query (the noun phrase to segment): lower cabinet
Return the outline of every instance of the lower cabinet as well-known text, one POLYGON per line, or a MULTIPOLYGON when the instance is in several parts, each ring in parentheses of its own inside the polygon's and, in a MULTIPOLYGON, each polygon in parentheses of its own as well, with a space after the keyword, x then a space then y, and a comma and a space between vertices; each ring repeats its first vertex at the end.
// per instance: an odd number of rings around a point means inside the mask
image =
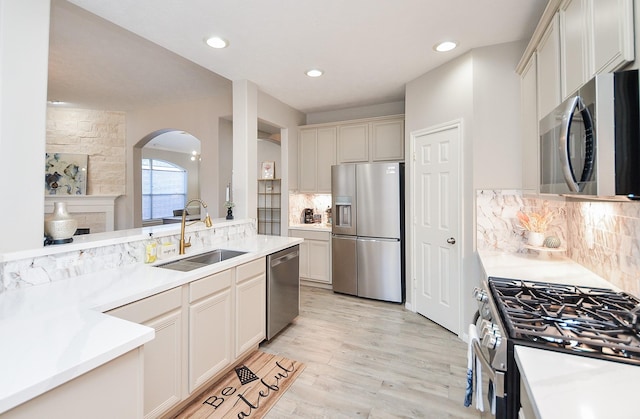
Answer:
POLYGON ((235 356, 238 357, 265 339, 266 333, 266 263, 264 258, 236 267, 236 276, 235 317, 236 320, 235 339, 235 356))
POLYGON ((189 285, 189 392, 192 392, 201 385, 221 371, 233 361, 231 348, 232 308, 231 287, 234 270, 231 269, 193 282, 189 285))
POLYGON ((146 357, 141 348, 137 348, 107 363, 20 405, 0 415, 4 419, 62 418, 69 419, 98 419, 129 418, 133 419, 142 418, 142 406, 140 402, 142 398, 142 357, 146 357), (108 403, 108 408, 101 407, 108 403))
POLYGON ((328 285, 332 285, 331 274, 331 233, 328 231, 317 231, 290 229, 288 234, 292 237, 304 238, 304 242, 300 244, 300 275, 301 279, 321 284, 328 285))
POLYGON ((182 327, 182 288, 175 288, 113 310, 107 313, 116 317, 155 328, 155 338, 144 345, 144 386, 143 409, 145 418, 155 418, 183 399, 183 395, 181 391, 183 346, 182 327))
POLYGON ((155 418, 168 414, 171 409, 179 409, 179 404, 194 396, 241 357, 256 347, 266 336, 266 263, 264 257, 197 280, 184 285, 109 311, 110 315, 155 328, 155 338, 143 346, 144 369, 143 382, 143 410, 145 418, 155 418))

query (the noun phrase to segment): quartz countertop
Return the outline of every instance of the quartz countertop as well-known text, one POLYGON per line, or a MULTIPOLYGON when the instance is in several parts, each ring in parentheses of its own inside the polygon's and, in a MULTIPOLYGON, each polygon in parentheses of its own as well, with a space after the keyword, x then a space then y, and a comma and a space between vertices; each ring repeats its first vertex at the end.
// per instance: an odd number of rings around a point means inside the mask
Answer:
POLYGON ((546 419, 559 418, 582 418, 586 419, 605 418, 640 418, 640 409, 636 403, 637 385, 640 381, 640 367, 625 364, 521 346, 516 346, 515 351, 516 362, 522 374, 522 381, 532 403, 534 411, 538 418, 546 419))
MULTIPOLYGON (((516 359, 525 388, 538 418, 599 418, 606 417, 625 418, 640 417, 640 410, 634 402, 636 384, 640 381, 640 367, 632 365, 541 349, 522 346, 516 346, 516 359)), ((555 255, 551 258, 542 258, 533 255, 478 251, 479 257, 486 276, 520 279, 615 289, 612 284, 567 257, 555 255)))
POLYGON ((289 225, 289 229, 299 230, 320 231, 324 231, 331 232, 332 230, 332 226, 325 223, 311 223, 309 224, 297 224, 289 225))
MULTIPOLYGON (((102 314, 109 310, 188 283, 204 276, 219 272, 302 242, 299 238, 260 235, 230 242, 215 247, 249 252, 225 261, 187 272, 174 271, 140 263, 21 289, 7 291, 0 294, 0 334, 2 341, 0 348, 0 414, 18 405, 89 371, 153 339, 154 329, 102 314)), ((168 259, 158 263, 167 263, 168 259)))

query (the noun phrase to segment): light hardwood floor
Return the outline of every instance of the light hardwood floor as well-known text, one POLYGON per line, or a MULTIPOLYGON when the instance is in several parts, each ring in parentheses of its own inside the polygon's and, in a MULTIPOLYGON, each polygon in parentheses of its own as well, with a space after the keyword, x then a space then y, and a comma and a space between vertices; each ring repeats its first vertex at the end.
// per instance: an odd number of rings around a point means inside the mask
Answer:
POLYGON ((473 407, 465 408, 463 404, 465 387, 467 346, 455 335, 423 317, 407 310, 401 305, 336 294, 331 291, 309 287, 301 287, 301 312, 295 322, 272 340, 261 345, 262 350, 305 362, 307 367, 267 415, 266 419, 292 418, 483 418, 473 407))

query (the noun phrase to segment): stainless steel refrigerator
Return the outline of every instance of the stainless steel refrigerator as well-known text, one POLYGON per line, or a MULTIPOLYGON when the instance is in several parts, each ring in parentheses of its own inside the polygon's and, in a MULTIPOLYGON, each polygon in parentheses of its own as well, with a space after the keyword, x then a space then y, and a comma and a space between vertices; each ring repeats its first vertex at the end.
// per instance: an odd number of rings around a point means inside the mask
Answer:
POLYGON ((404 302, 404 287, 404 163, 394 162, 384 163, 346 164, 332 166, 332 200, 333 204, 332 249, 332 279, 334 292, 393 302, 404 302))

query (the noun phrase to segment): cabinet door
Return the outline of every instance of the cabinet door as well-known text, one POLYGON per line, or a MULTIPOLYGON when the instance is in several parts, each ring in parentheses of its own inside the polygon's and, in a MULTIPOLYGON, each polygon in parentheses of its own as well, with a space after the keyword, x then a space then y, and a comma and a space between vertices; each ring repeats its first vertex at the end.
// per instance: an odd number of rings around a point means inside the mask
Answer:
POLYGON ((586 66, 588 60, 585 55, 587 50, 588 31, 587 30, 587 0, 567 0, 562 5, 560 9, 561 50, 562 85, 563 92, 562 97, 564 99, 577 90, 581 85, 587 81, 588 73, 586 66))
POLYGON ((527 192, 536 194, 538 190, 539 156, 538 121, 536 101, 537 97, 536 92, 537 88, 536 75, 536 56, 535 52, 521 75, 521 104, 522 130, 522 189, 527 192))
POLYGON ((155 328, 155 338, 144 345, 144 418, 157 417, 181 400, 182 366, 183 347, 182 342, 182 329, 181 288, 176 288, 113 310, 107 313, 116 317, 155 328))
POLYGON ((231 330, 232 326, 232 303, 230 289, 227 288, 191 304, 189 308, 189 392, 193 393, 197 388, 226 367, 232 362, 231 330))
POLYGON ((330 249, 328 241, 322 241, 308 240, 308 252, 310 257, 308 257, 308 278, 320 282, 331 284, 330 269, 330 249))
POLYGON ((299 179, 299 190, 302 192, 315 192, 317 187, 316 184, 317 160, 317 152, 316 148, 318 132, 314 127, 310 129, 303 129, 300 131, 299 152, 299 170, 300 174, 299 179))
POLYGON ((633 0, 589 0, 592 8, 592 37, 593 75, 612 71, 618 69, 626 63, 634 60, 634 43, 633 0))
POLYGON ((372 161, 397 161, 404 160, 404 120, 392 120, 390 121, 376 121, 371 123, 371 143, 372 161))
POLYGON ((266 260, 262 258, 240 266, 236 267, 236 293, 235 310, 236 326, 235 335, 236 339, 235 350, 235 357, 237 358, 245 352, 258 344, 266 338, 266 260))
POLYGON ((300 243, 299 248, 299 271, 300 277, 307 278, 309 277, 309 244, 308 240, 303 241, 305 242, 300 243))
POLYGON ((368 137, 369 123, 359 123, 357 124, 353 124, 343 125, 339 127, 338 142, 338 163, 359 162, 365 162, 369 161, 369 139, 368 137))
POLYGON ((559 31, 558 15, 556 14, 550 24, 542 38, 537 50, 538 102, 538 119, 543 118, 552 111, 555 107, 561 103, 561 95, 560 82, 561 78, 560 65, 560 54, 559 31))
POLYGON ((316 192, 325 193, 331 193, 331 166, 336 164, 336 153, 337 131, 336 127, 328 127, 317 129, 316 164, 317 171, 316 176, 316 192))

